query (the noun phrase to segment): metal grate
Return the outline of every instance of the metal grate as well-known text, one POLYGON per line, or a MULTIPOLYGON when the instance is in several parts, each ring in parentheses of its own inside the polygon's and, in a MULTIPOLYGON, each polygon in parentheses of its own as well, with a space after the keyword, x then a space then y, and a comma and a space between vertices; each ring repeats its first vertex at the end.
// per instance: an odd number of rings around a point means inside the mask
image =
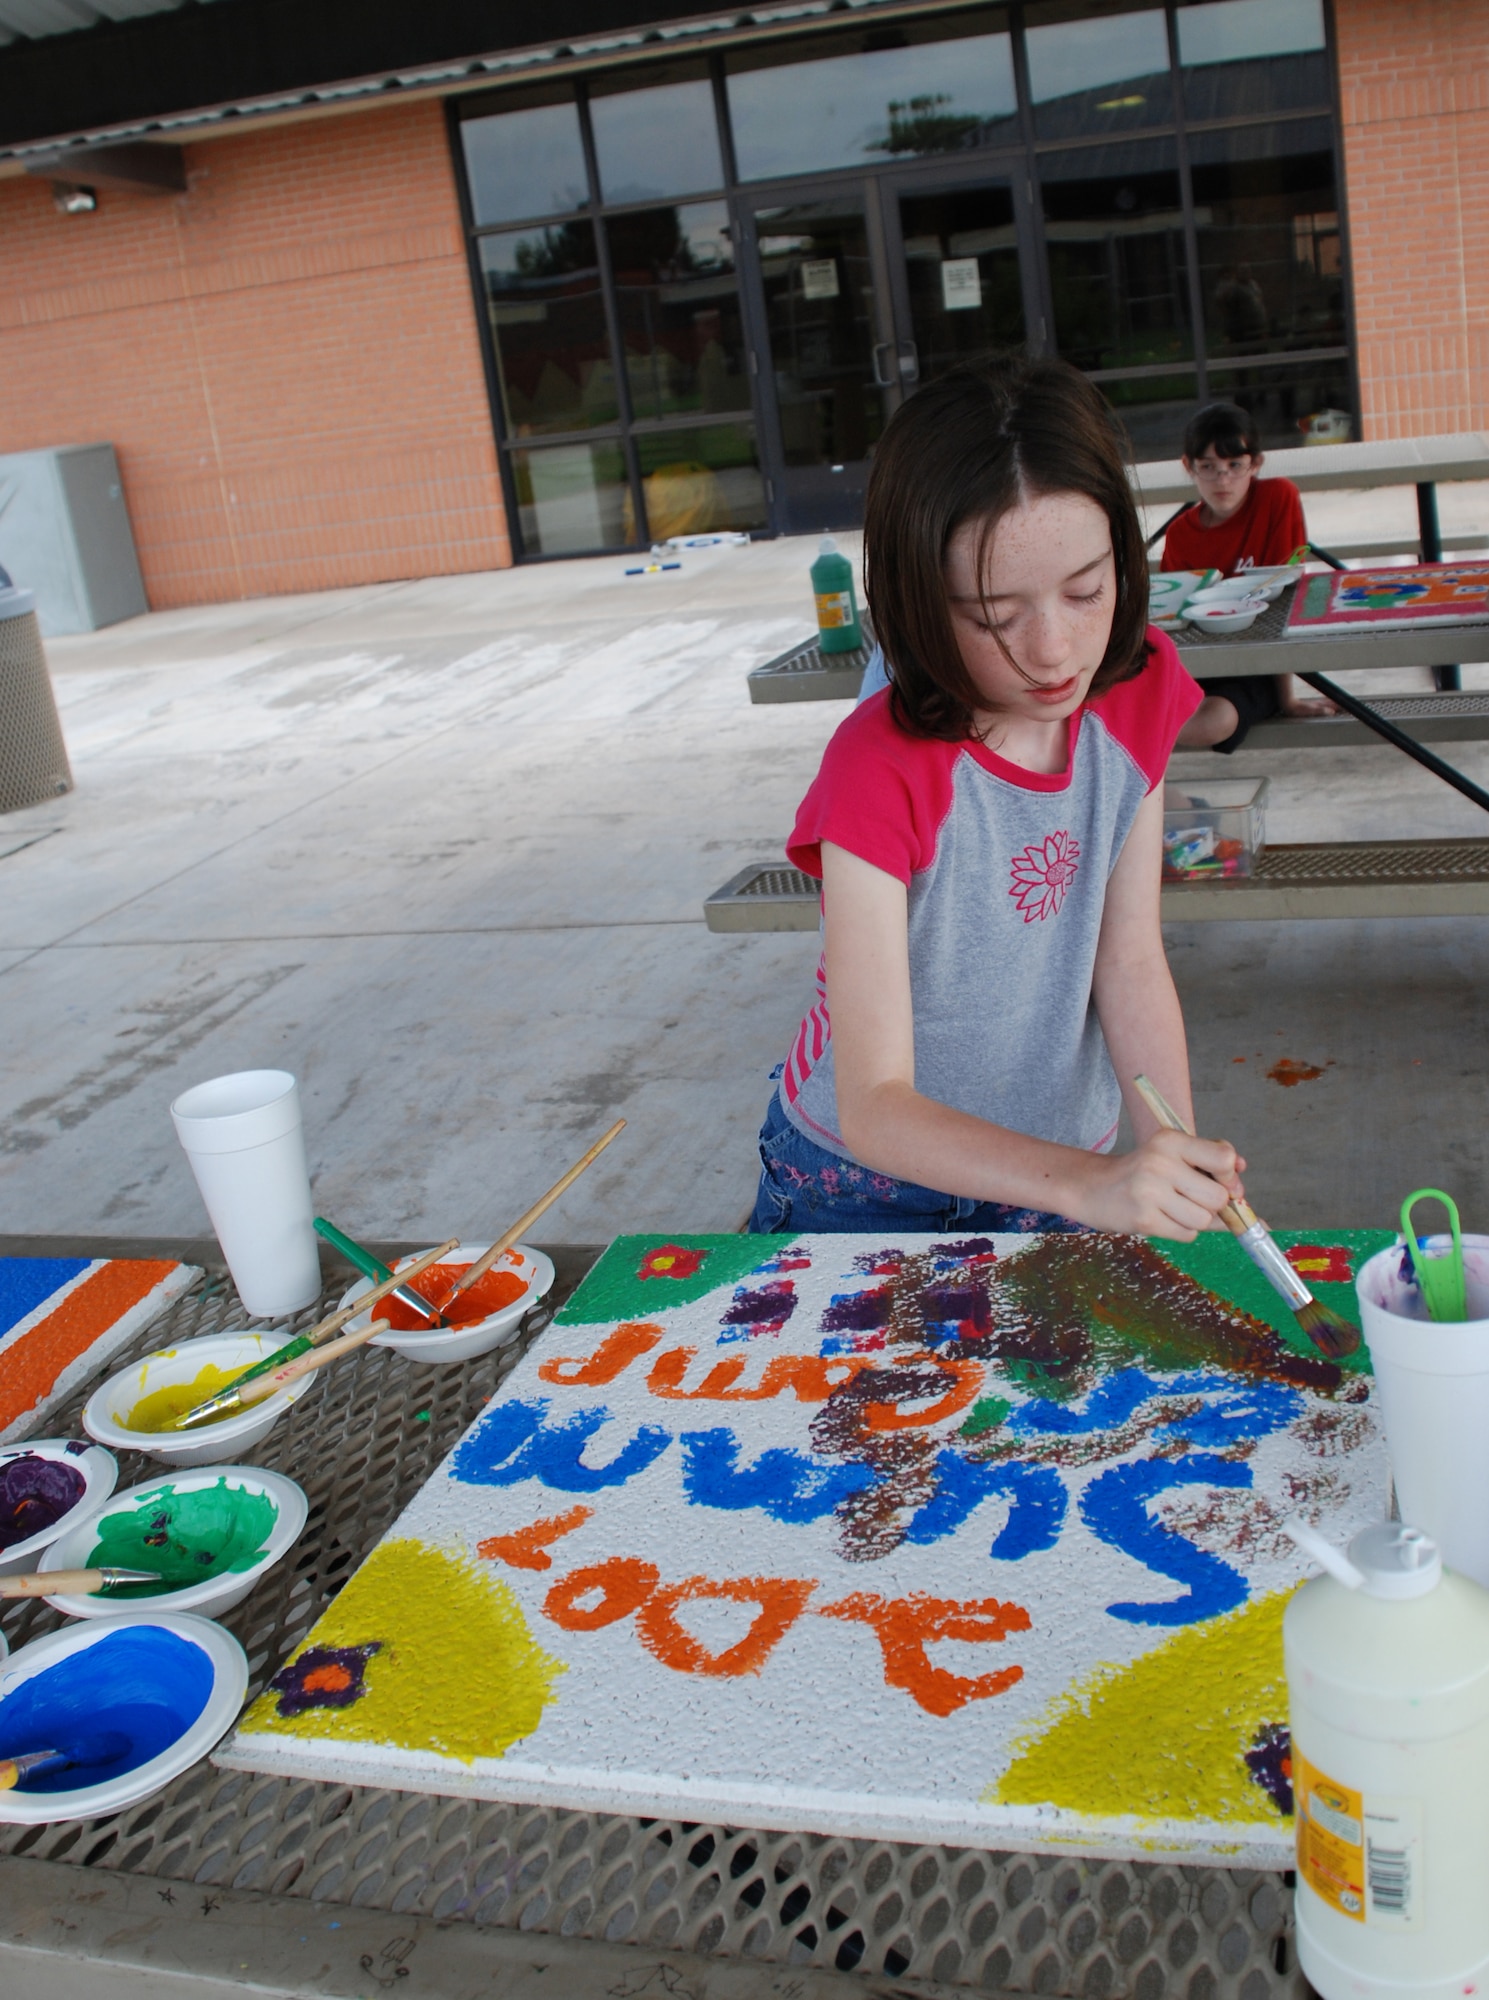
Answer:
POLYGON ((705 900, 704 911, 707 927, 717 932, 815 931, 819 928, 820 883, 798 869, 770 863, 748 864, 705 900))
POLYGON ((1265 849, 1259 858, 1254 879, 1260 884, 1321 885, 1366 883, 1383 886, 1400 883, 1489 882, 1489 839, 1432 840, 1290 845, 1265 849))
POLYGON ((1376 698, 1367 703, 1373 710, 1396 722, 1409 719, 1465 718, 1489 718, 1489 693, 1444 693, 1376 698))
POLYGON ((793 868, 767 867, 754 872, 733 894, 741 897, 778 896, 809 896, 815 901, 820 893, 820 884, 802 871, 793 868))
POLYGON ((746 680, 753 703, 827 699, 855 699, 875 641, 870 619, 866 613, 860 617, 865 639, 864 647, 841 653, 823 654, 815 636, 751 671, 746 680))
POLYGON ((18 615, 0 616, 0 814, 21 809, 72 790, 73 782, 35 612, 27 611, 18 615))
MULTIPOLYGON (((562 1935, 1028 1993, 1144 2000, 1304 2000, 1308 1990, 1296 1970, 1287 1884, 1278 1874, 924 1847, 502 1805, 215 1770, 203 1762, 155 1797, 115 1817, 55 1827, 0 1827, 0 1853, 148 1877, 562 1935)), ((574 1283, 587 1258, 559 1251, 561 1285, 510 1348, 456 1368, 426 1369, 381 1351, 330 1374, 271 1431, 259 1458, 305 1486, 311 1515, 298 1548, 224 1621, 250 1653, 252 1698, 463 1431, 574 1283)), ((207 1279, 109 1367, 156 1347, 249 1321, 223 1279, 207 1279)), ((19 1603, 3 1619, 12 1647, 64 1621, 45 1604, 19 1603)), ((156 1469, 140 1454, 121 1456, 121 1487, 156 1469)), ((71 1432, 92 1381, 47 1426, 71 1432)))

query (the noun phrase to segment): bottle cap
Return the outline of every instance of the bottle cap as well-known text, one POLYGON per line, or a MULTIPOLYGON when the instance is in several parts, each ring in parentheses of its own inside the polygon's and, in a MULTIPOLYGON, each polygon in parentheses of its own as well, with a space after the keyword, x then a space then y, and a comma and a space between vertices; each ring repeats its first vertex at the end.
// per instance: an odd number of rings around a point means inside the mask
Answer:
POLYGON ((823 534, 819 546, 819 554, 834 554, 838 553, 836 541, 831 534, 823 534))
POLYGON ((1442 1558, 1437 1544, 1422 1531, 1398 1520, 1374 1524, 1355 1535, 1348 1545, 1348 1560, 1360 1572, 1362 1592, 1381 1599, 1402 1600, 1423 1596, 1435 1588, 1442 1578, 1442 1558))

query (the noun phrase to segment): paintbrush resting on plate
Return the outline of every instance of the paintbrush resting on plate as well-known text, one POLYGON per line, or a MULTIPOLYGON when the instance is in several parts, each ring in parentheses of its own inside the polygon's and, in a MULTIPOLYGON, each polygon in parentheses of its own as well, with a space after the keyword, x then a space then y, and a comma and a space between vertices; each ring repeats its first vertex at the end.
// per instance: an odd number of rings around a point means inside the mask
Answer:
POLYGON ((395 1274, 384 1264, 324 1217, 318 1216, 313 1219, 314 1230, 351 1262, 354 1267, 375 1284, 391 1279, 395 1281, 392 1296, 435 1328, 446 1328, 448 1323, 437 1307, 409 1284, 403 1274, 395 1274))
POLYGON ((469 1289, 547 1210, 588 1167, 625 1127, 626 1120, 620 1118, 573 1166, 478 1259, 467 1269, 441 1302, 441 1308, 445 1309, 463 1292, 469 1289))
MULTIPOLYGON (((1334 1361, 1359 1348, 1360 1330, 1315 1299, 1265 1225, 1244 1200, 1230 1200, 1219 1215, 1247 1255, 1291 1309, 1301 1329, 1319 1351, 1334 1361)), ((1142 1074, 1134 1079, 1135 1086, 1159 1123, 1169 1129, 1195 1136, 1150 1080, 1142 1074)))
MULTIPOLYGON (((373 1319, 369 1325, 347 1334, 314 1351, 303 1354, 279 1367, 213 1399, 215 1414, 231 1414, 265 1400, 310 1374, 316 1372, 361 1346, 378 1334, 390 1330, 388 1321, 373 1319)), ((188 1413, 180 1422, 183 1427, 205 1420, 198 1415, 205 1405, 188 1413)))
POLYGON ((160 1572, 113 1567, 22 1574, 0 1577, 0 1599, 36 1598, 54 1595, 86 1595, 110 1588, 163 1581, 160 1572))

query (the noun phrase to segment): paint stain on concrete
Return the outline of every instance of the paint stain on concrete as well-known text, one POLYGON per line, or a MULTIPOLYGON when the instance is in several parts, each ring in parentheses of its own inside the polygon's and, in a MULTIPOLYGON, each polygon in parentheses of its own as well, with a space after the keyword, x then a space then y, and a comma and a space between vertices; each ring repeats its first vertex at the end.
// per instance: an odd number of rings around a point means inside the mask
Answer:
POLYGON ((1322 1066, 1286 1057, 1282 1057, 1265 1072, 1271 1080, 1285 1088, 1292 1088, 1300 1083, 1313 1081, 1323 1075, 1326 1068, 1334 1066, 1334 1059, 1330 1059, 1322 1066))

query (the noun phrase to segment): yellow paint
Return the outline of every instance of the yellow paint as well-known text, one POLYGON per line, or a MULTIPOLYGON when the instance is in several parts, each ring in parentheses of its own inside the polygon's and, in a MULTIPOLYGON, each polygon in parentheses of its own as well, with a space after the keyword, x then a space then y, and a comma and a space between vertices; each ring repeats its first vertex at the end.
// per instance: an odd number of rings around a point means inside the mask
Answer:
POLYGON ((277 1715, 277 1695, 268 1691, 252 1705, 241 1725, 246 1731, 377 1744, 450 1756, 465 1762, 503 1756, 512 1743, 536 1731, 564 1664, 537 1646, 515 1593, 486 1571, 409 1538, 380 1545, 333 1602, 291 1659, 313 1646, 356 1646, 382 1642, 366 1669, 366 1695, 346 1709, 311 1709, 284 1720, 277 1715))
MULTIPOLYGON (((167 1430, 175 1419, 205 1400, 218 1394, 243 1371, 243 1364, 227 1371, 207 1363, 190 1382, 174 1384, 152 1391, 135 1404, 123 1420, 122 1428, 141 1433, 157 1433, 167 1430)), ((226 1416, 240 1414, 235 1411, 224 1411, 206 1422, 219 1422, 226 1416)))
POLYGON ((1285 1721, 1288 1712, 1281 1637, 1282 1616, 1292 1591, 1284 1589, 1212 1621, 1184 1629, 1126 1668, 1105 1667, 1053 1703, 1043 1727, 1025 1739, 1006 1772, 984 1795, 984 1804, 1050 1805, 1087 1816, 1289 1825, 1242 1761, 1262 1725, 1285 1721))

